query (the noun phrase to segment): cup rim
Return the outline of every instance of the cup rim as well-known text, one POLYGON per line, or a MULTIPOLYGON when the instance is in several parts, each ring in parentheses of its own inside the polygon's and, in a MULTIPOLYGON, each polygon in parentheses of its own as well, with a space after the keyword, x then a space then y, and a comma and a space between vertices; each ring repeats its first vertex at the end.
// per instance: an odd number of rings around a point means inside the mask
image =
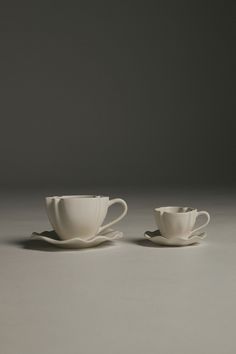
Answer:
POLYGON ((51 199, 55 198, 64 199, 88 199, 105 198, 109 198, 108 196, 94 195, 64 195, 60 196, 49 196, 44 198, 47 199, 51 199))
POLYGON ((162 206, 164 207, 159 207, 154 209, 155 212, 161 212, 169 214, 176 214, 180 215, 187 214, 191 212, 198 210, 195 208, 184 206, 162 206), (186 209, 186 211, 171 211, 171 209, 178 209, 176 208, 181 209, 186 209))

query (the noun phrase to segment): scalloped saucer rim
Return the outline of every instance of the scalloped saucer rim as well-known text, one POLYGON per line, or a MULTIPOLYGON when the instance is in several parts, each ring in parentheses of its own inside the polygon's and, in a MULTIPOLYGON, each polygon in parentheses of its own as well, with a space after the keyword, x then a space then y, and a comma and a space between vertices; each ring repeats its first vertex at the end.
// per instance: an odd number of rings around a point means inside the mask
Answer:
POLYGON ((31 235, 31 240, 37 240, 44 241, 48 243, 59 247, 66 248, 84 248, 93 247, 97 246, 102 243, 115 240, 123 237, 123 233, 120 231, 114 230, 109 228, 100 233, 93 237, 89 239, 85 240, 81 238, 77 237, 71 239, 65 240, 63 240, 59 239, 59 238, 54 230, 50 231, 45 231, 40 233, 34 232, 31 235))
POLYGON ((158 229, 154 231, 147 231, 143 234, 148 240, 152 242, 160 245, 171 246, 185 246, 200 243, 207 235, 207 233, 205 232, 198 233, 190 236, 191 237, 185 238, 177 238, 167 239, 166 237, 162 236, 159 229, 158 229))

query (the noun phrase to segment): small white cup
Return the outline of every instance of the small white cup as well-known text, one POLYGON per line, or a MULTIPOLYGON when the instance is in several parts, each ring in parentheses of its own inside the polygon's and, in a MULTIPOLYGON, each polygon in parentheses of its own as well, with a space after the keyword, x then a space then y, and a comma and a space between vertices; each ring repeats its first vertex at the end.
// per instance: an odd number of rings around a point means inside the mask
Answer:
POLYGON ((47 212, 50 223, 60 238, 63 240, 79 237, 85 239, 90 238, 98 234, 105 229, 118 222, 126 215, 128 207, 125 201, 118 198, 109 200, 109 197, 84 195, 73 195, 71 196, 60 196, 46 197, 46 204, 47 212), (124 209, 120 216, 106 225, 101 226, 106 216, 109 207, 116 203, 120 203, 124 209))
POLYGON ((154 211, 156 223, 162 235, 168 239, 173 238, 187 238, 201 229, 208 225, 210 220, 210 216, 208 212, 204 211, 197 211, 197 209, 186 207, 182 207, 178 206, 176 207, 164 207, 156 208, 154 211), (205 215, 207 217, 207 221, 202 225, 194 229, 194 226, 196 222, 197 217, 201 215, 205 215))

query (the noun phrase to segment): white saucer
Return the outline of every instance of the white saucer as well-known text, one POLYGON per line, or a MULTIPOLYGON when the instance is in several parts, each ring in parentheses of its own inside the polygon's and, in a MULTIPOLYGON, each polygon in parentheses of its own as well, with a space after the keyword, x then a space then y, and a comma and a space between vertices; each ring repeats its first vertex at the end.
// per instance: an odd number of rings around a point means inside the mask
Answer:
POLYGON ((31 236, 32 241, 33 240, 40 240, 54 245, 58 247, 65 248, 71 248, 76 249, 83 248, 94 247, 102 243, 109 241, 113 241, 117 239, 124 237, 122 232, 111 229, 107 229, 105 230, 99 234, 89 239, 85 240, 81 238, 78 237, 66 240, 60 240, 55 231, 45 231, 41 233, 33 232, 31 236))
POLYGON ((161 245, 168 246, 185 246, 200 243, 206 236, 206 232, 203 232, 199 234, 193 235, 186 239, 187 238, 177 238, 167 239, 166 237, 162 236, 159 230, 156 230, 152 232, 150 231, 146 231, 144 235, 147 239, 154 243, 161 245))

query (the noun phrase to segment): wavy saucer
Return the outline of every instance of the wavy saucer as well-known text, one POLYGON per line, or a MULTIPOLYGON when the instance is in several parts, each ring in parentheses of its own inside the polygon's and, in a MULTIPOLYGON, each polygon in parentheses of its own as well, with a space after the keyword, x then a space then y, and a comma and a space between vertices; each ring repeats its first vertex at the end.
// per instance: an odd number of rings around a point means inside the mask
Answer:
POLYGON ((58 236, 55 231, 45 231, 41 233, 33 232, 31 236, 31 240, 40 240, 49 243, 58 247, 72 249, 77 249, 93 247, 97 246, 102 243, 115 240, 123 237, 123 233, 122 232, 111 229, 107 229, 105 230, 99 234, 89 239, 85 240, 81 238, 78 237, 66 240, 60 240, 58 236))
POLYGON ((159 245, 168 246, 185 246, 200 243, 206 236, 206 232, 203 232, 199 234, 193 235, 186 239, 187 238, 177 238, 167 239, 166 237, 162 236, 159 230, 156 230, 152 232, 150 231, 146 231, 144 235, 148 240, 159 245))

